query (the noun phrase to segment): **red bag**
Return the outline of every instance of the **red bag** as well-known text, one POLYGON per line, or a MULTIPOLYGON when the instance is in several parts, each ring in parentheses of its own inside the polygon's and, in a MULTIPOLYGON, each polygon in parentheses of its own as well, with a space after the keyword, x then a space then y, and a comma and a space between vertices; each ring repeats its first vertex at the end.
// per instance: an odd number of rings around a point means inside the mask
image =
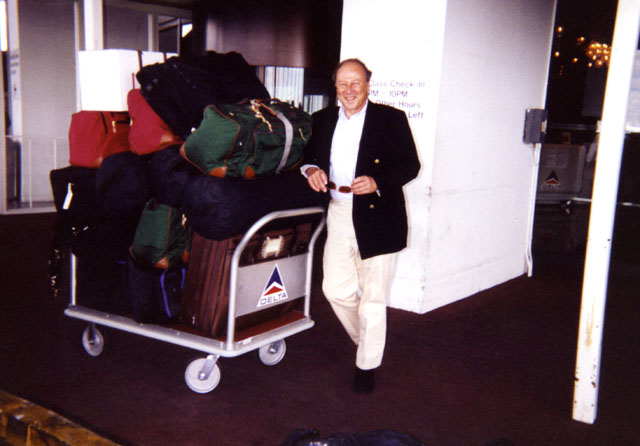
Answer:
POLYGON ((140 155, 144 155, 158 151, 170 146, 183 143, 184 141, 173 133, 170 129, 145 100, 139 89, 133 89, 128 92, 127 98, 128 108, 131 119, 131 129, 129 133, 129 143, 132 151, 140 155))
POLYGON ((74 166, 93 168, 97 169, 101 164, 104 158, 112 154, 129 151, 128 137, 130 126, 130 120, 127 112, 85 111, 80 111, 72 115, 69 133, 70 164, 74 166))

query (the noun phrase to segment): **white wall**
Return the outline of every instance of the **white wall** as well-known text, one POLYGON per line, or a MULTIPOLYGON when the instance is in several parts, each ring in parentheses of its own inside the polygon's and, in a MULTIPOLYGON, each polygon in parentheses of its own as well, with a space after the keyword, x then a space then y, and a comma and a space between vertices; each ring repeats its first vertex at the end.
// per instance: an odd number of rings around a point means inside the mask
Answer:
POLYGON ((394 76, 414 80, 413 86, 401 88, 411 100, 401 102, 387 90, 384 97, 372 96, 372 100, 393 102, 408 113, 423 165, 420 177, 406 187, 410 220, 410 246, 400 254, 391 296, 391 306, 419 312, 426 312, 523 274, 526 270, 525 260, 533 163, 532 146, 522 143, 525 109, 544 107, 555 6, 555 1, 517 2, 509 0, 479 0, 471 3, 461 0, 422 2, 398 0, 391 3, 380 0, 344 0, 343 56, 359 55, 372 69, 377 83, 376 68, 382 71, 381 82, 389 82, 394 76), (415 114, 414 101, 419 104, 424 116, 415 114), (421 79, 424 86, 416 87, 421 79))
POLYGON ((132 49, 144 51, 149 49, 148 36, 148 14, 142 11, 111 6, 105 4, 104 9, 104 24, 105 34, 104 49, 132 49))
POLYGON ((531 189, 531 174, 534 167, 531 146, 522 143, 524 114, 527 108, 544 108, 555 6, 555 1, 517 2, 506 0, 485 0, 474 2, 474 9, 464 0, 450 0, 448 4, 440 102, 433 172, 432 223, 429 229, 433 242, 428 263, 427 287, 422 308, 427 310, 469 295, 520 275, 526 271, 525 258, 530 195, 536 192, 531 189))
POLYGON ((19 79, 17 95, 21 104, 18 116, 13 116, 14 121, 22 123, 17 129, 22 136, 22 167, 23 185, 22 198, 24 202, 30 198, 35 201, 51 200, 51 188, 49 182, 49 171, 53 168, 54 156, 54 139, 58 144, 59 166, 68 165, 68 129, 71 114, 75 111, 75 67, 73 2, 44 2, 36 0, 19 0, 17 11, 19 19, 19 40, 17 44, 15 63, 19 64, 19 79), (29 174, 33 180, 33 187, 29 198, 29 174), (30 146, 32 153, 32 159, 30 162, 28 152, 30 146))
POLYGON ((341 58, 358 57, 373 71, 369 98, 373 101, 383 103, 405 110, 409 118, 422 166, 418 178, 404 188, 408 204, 409 228, 409 248, 400 254, 391 299, 391 306, 420 312, 426 272, 426 261, 430 251, 429 231, 431 214, 431 189, 440 85, 440 80, 445 27, 446 0, 435 0, 427 2, 418 2, 411 0, 397 0, 392 3, 385 0, 344 0, 341 58))
MULTIPOLYGON (((9 87, 12 92, 9 103, 12 108, 12 133, 16 135, 21 147, 22 202, 37 201, 47 202, 52 200, 48 173, 55 167, 68 166, 68 132, 71 116, 77 109, 76 95, 74 1, 10 0, 9 7, 11 58, 11 70, 13 74, 9 76, 9 87)), ((148 46, 147 17, 146 12, 112 7, 105 7, 105 48, 126 48, 146 50, 148 46)))

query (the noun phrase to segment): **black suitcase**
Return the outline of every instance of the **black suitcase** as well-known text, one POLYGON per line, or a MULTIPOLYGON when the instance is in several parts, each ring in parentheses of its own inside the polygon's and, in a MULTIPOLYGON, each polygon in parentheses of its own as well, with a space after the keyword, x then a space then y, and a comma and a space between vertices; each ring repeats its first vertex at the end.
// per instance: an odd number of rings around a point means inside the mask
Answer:
MULTIPOLYGON (((144 202, 138 211, 138 204, 132 205, 132 200, 124 200, 129 203, 115 204, 119 195, 113 191, 108 193, 110 201, 121 210, 128 208, 130 210, 119 212, 105 205, 104 198, 100 199, 98 194, 105 192, 106 182, 98 186, 98 170, 82 167, 70 166, 64 168, 52 170, 49 175, 57 214, 53 232, 53 248, 58 249, 72 248, 75 254, 104 250, 103 256, 119 260, 125 260, 127 250, 131 243, 144 202)), ((124 180, 114 178, 114 182, 119 182, 122 190, 124 180)), ((109 176, 117 177, 117 171, 109 176)))
POLYGON ((160 324, 178 320, 180 312, 182 295, 185 273, 185 265, 180 265, 167 269, 159 269, 139 264, 130 255, 126 261, 126 272, 125 283, 126 293, 131 302, 133 317, 136 322, 160 324))
POLYGON ((57 215, 53 235, 53 246, 59 248, 68 247, 71 243, 73 232, 103 219, 104 215, 97 204, 95 186, 95 180, 96 170, 84 167, 70 166, 50 171, 50 183, 57 215))
POLYGON ((64 261, 71 250, 79 259, 80 271, 80 293, 88 296, 90 305, 93 301, 89 291, 91 283, 102 287, 96 293, 95 301, 100 302, 104 300, 100 295, 106 287, 115 286, 113 278, 119 275, 115 270, 122 270, 130 246, 134 236, 138 217, 124 218, 111 218, 98 203, 96 188, 96 170, 84 167, 70 166, 64 168, 52 170, 49 175, 57 214, 53 230, 48 273, 54 296, 60 292, 58 280, 60 269, 66 265, 64 261), (105 269, 105 277, 100 280, 100 269, 105 269))
POLYGON ((76 257, 76 304, 82 306, 113 314, 123 315, 130 314, 132 309, 130 299, 124 285, 126 275, 125 262, 104 258, 96 253, 91 254, 87 253, 76 257))

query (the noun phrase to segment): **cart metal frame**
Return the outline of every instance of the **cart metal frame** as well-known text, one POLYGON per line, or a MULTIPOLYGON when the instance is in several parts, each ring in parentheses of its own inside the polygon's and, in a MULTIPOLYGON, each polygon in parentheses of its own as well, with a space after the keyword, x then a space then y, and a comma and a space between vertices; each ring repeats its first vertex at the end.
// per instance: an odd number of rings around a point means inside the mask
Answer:
POLYGON ((247 231, 237 246, 231 260, 227 329, 226 338, 218 339, 166 326, 137 322, 130 317, 112 314, 77 305, 75 289, 76 259, 71 255, 71 300, 64 312, 66 316, 89 322, 89 326, 83 331, 82 342, 87 354, 98 357, 104 349, 104 337, 96 325, 103 326, 193 349, 207 354, 206 358, 199 358, 190 363, 185 372, 185 381, 190 389, 198 393, 207 393, 214 389, 219 382, 221 373, 217 361, 221 357, 235 357, 257 349, 261 361, 266 365, 275 365, 283 359, 286 349, 285 338, 313 327, 314 323, 310 316, 310 301, 314 246, 325 224, 326 218, 322 206, 271 212, 254 223, 247 231), (306 252, 288 257, 265 261, 254 265, 239 266, 241 255, 253 235, 268 224, 276 220, 321 213, 319 222, 312 235, 306 252), (304 300, 302 313, 295 311, 286 314, 270 324, 260 324, 246 337, 236 336, 235 323, 238 316, 255 312, 284 302, 278 301, 260 306, 256 304, 261 297, 255 295, 257 281, 245 280, 263 275, 266 271, 269 275, 274 268, 278 268, 282 275, 287 275, 288 287, 293 290, 294 299, 299 298, 301 292, 304 300))

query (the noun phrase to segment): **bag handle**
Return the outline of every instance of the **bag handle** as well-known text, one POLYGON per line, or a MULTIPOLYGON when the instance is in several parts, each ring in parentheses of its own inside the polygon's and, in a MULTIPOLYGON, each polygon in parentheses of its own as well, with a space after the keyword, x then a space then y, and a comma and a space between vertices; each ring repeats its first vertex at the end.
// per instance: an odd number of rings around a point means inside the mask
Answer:
MULTIPOLYGON (((143 51, 139 50, 137 52, 139 66, 138 73, 142 68, 143 64, 142 59, 142 52, 143 51)), ((133 73, 131 74, 132 78, 132 87, 130 88, 134 89, 135 87, 135 77, 136 73, 133 73)))
POLYGON ((264 108, 266 110, 273 116, 279 119, 284 124, 285 130, 285 142, 282 156, 279 164, 274 173, 279 174, 286 165, 290 153, 293 140, 293 127, 289 120, 285 117, 283 113, 275 110, 260 101, 256 99, 251 99, 251 107, 254 112, 256 117, 260 119, 269 127, 269 131, 273 132, 272 124, 266 119, 260 110, 260 108, 264 108))
POLYGON ((269 128, 269 132, 273 132, 272 124, 266 119, 260 110, 261 107, 265 108, 271 114, 276 117, 276 113, 272 109, 256 99, 251 99, 250 103, 252 111, 255 113, 255 117, 262 120, 269 128))
MULTIPOLYGON (((143 52, 142 50, 137 50, 137 52, 139 67, 138 71, 140 71, 143 67, 143 62, 142 58, 143 52)), ((135 73, 132 73, 132 89, 136 88, 135 87, 135 73)), ((167 53, 163 51, 163 63, 165 63, 167 59, 167 53)))

